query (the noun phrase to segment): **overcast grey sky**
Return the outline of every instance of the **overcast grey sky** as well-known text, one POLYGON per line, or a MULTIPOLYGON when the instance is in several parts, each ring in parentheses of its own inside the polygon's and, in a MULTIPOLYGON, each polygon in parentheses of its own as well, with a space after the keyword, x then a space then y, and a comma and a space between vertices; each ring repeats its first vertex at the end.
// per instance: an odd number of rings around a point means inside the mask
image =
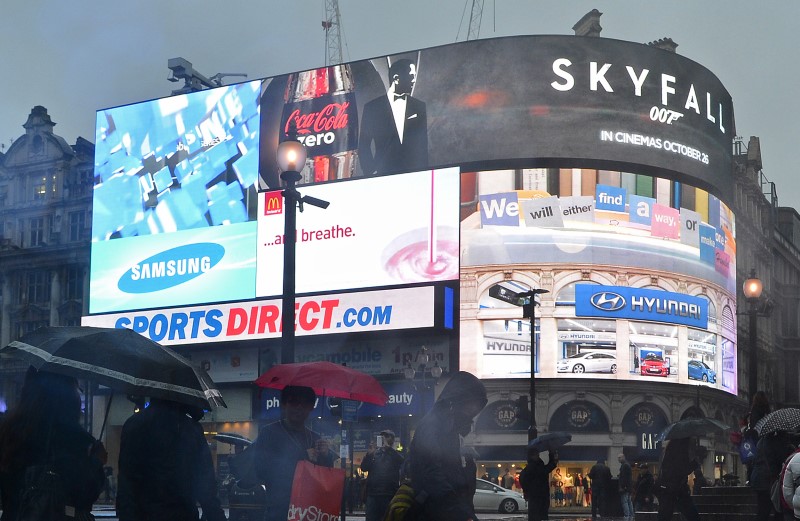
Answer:
MULTIPOLYGON (((325 40, 321 22, 324 16, 324 0, 137 0, 131 3, 91 0, 5 0, 0 7, 0 69, 4 78, 0 103, 0 144, 7 146, 24 132, 21 126, 34 105, 44 105, 57 125, 54 131, 73 144, 79 135, 94 142, 95 110, 166 96, 181 83, 168 83, 167 59, 182 56, 207 77, 220 72, 242 72, 255 79, 324 65, 325 40)), ((800 16, 799 0, 776 0, 757 4, 743 0, 697 0, 649 2, 640 0, 485 0, 481 38, 526 34, 572 34, 572 26, 593 7, 602 11, 603 37, 646 43, 668 36, 680 45, 676 51, 713 71, 733 96, 737 131, 746 141, 750 135, 760 136, 765 176, 776 183, 780 205, 800 208, 800 184, 794 154, 800 134, 800 103, 794 96, 800 82, 797 36, 793 29, 800 16)), ((472 0, 340 0, 345 61, 351 61, 464 40, 472 0)))

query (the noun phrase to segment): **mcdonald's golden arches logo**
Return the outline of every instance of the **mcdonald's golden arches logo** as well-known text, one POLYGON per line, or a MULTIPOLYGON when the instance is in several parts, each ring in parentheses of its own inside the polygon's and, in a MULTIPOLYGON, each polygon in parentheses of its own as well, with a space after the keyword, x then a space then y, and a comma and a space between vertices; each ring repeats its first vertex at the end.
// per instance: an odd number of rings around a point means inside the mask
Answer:
POLYGON ((264 215, 270 215, 281 214, 283 211, 283 202, 282 191, 273 191, 271 192, 266 192, 265 194, 264 215))

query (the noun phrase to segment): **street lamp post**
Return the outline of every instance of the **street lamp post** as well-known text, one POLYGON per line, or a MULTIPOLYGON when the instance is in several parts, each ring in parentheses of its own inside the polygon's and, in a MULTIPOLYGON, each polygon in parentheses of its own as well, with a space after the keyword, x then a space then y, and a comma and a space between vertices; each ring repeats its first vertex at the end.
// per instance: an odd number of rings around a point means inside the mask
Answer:
POLYGON ((530 342, 531 346, 530 367, 530 387, 529 391, 530 397, 530 424, 528 430, 528 440, 530 441, 538 437, 538 431, 536 426, 535 411, 536 400, 535 377, 536 354, 535 319, 535 307, 539 304, 536 301, 536 295, 548 293, 548 290, 540 289, 531 289, 530 291, 519 294, 520 299, 525 299, 523 303, 523 318, 529 317, 530 321, 530 342))
POLYGON ((759 315, 759 309, 760 299, 763 289, 762 281, 756 277, 754 268, 750 273, 750 277, 743 283, 743 291, 747 301, 749 321, 749 371, 748 390, 751 397, 756 393, 758 384, 758 361, 757 338, 757 319, 759 315))
POLYGON ((536 350, 535 339, 535 317, 536 295, 548 293, 550 291, 543 289, 536 289, 532 288, 524 292, 518 292, 499 284, 489 288, 489 296, 491 297, 523 308, 523 318, 530 318, 530 347, 531 351, 530 362, 530 423, 528 431, 528 441, 535 439, 538 435, 535 418, 535 399, 536 395, 535 384, 535 367, 536 363, 535 354, 536 350))
POLYGON ((302 177, 300 172, 304 167, 307 155, 305 148, 296 138, 296 131, 290 131, 287 139, 279 144, 277 152, 277 161, 282 172, 280 177, 286 183, 283 191, 284 203, 284 249, 283 286, 281 320, 281 363, 292 363, 294 359, 295 344, 296 298, 296 212, 298 208, 302 213, 304 202, 323 209, 329 206, 328 202, 308 196, 302 196, 295 188, 296 184, 302 177))

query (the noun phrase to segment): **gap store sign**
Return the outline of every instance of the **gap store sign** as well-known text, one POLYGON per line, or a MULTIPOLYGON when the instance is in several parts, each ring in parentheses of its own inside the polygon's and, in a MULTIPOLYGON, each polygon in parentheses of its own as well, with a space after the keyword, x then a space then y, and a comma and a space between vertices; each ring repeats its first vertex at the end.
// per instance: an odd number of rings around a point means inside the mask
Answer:
POLYGON ((627 319, 685 325, 706 330, 708 323, 708 302, 703 298, 677 293, 651 289, 632 288, 623 286, 607 286, 591 284, 577 284, 576 288, 575 307, 577 317, 594 317, 610 319, 627 319))

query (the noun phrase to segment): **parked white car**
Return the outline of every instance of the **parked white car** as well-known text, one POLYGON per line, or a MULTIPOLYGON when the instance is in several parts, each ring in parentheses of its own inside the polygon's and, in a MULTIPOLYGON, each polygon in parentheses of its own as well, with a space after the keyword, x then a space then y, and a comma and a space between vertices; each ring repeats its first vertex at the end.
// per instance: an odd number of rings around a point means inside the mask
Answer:
POLYGON ((506 489, 483 479, 476 479, 476 490, 474 496, 474 506, 477 511, 488 511, 509 514, 520 511, 527 511, 527 503, 521 493, 506 489))
POLYGON ((565 359, 562 359, 557 362, 557 372, 562 373, 568 372, 575 373, 600 372, 617 373, 617 362, 614 354, 594 351, 588 351, 573 355, 565 359))

